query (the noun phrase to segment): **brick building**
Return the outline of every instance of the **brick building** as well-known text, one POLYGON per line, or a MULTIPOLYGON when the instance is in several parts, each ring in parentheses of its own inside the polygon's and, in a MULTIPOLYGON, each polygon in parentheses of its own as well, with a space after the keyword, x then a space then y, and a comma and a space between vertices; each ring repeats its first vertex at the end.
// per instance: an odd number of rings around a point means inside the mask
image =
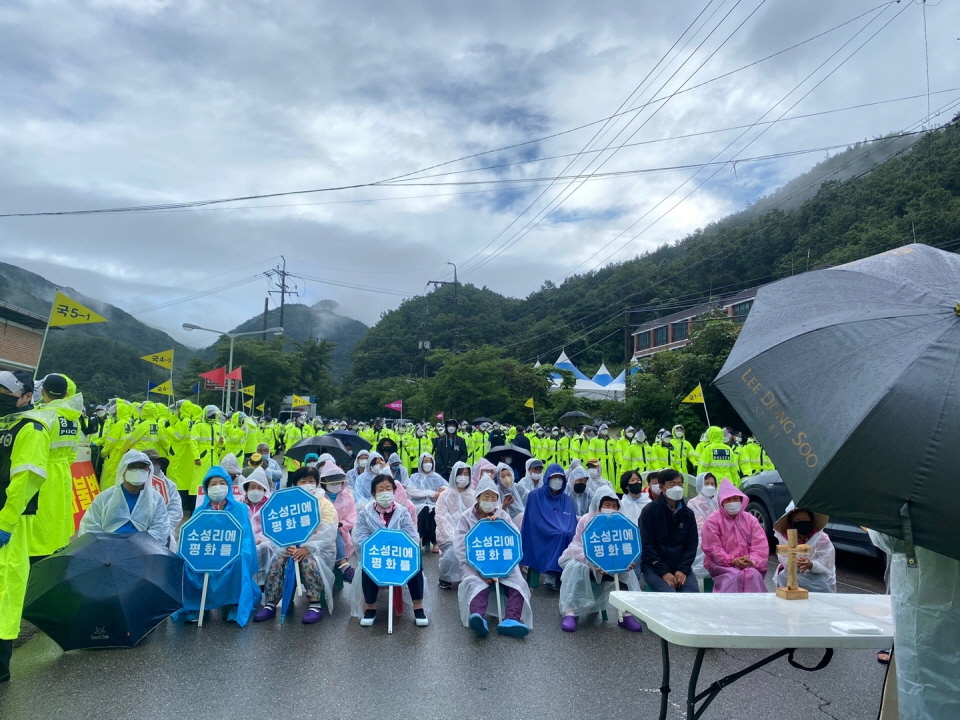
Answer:
POLYGON ((0 369, 19 369, 33 373, 36 369, 40 354, 47 318, 0 301, 0 369))

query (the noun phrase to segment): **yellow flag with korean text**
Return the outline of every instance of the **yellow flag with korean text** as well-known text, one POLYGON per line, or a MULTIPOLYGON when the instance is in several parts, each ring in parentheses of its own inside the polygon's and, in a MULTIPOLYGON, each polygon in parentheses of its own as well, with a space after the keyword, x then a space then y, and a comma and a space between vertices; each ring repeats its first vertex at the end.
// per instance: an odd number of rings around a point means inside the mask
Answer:
POLYGON ((49 327, 56 327, 107 322, 105 318, 67 296, 58 290, 56 294, 49 318, 49 327))
POLYGON ((174 351, 172 348, 171 350, 155 353, 141 357, 141 359, 170 371, 173 367, 174 351))
POLYGON ((686 396, 681 402, 684 403, 696 403, 703 404, 704 402, 702 384, 698 383, 697 387, 686 396))

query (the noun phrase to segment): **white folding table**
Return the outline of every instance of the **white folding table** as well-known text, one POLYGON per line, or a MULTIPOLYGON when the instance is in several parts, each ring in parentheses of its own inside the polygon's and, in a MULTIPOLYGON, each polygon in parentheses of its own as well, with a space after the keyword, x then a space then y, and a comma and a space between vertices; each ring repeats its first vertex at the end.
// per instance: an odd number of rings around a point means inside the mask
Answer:
POLYGON ((829 665, 835 648, 882 649, 891 647, 894 632, 890 596, 884 595, 811 593, 808 600, 783 600, 772 594, 703 594, 635 592, 612 592, 610 601, 613 606, 634 616, 661 639, 663 670, 661 693, 660 720, 665 720, 668 706, 670 671, 669 644, 698 648, 688 687, 686 707, 688 720, 697 720, 721 690, 742 677, 785 655, 792 666, 805 671, 817 671, 829 665), (776 653, 717 681, 698 694, 697 687, 706 648, 779 649, 776 653), (798 648, 824 648, 824 656, 815 667, 806 667, 793 660, 798 648), (839 631, 834 623, 867 623, 880 629, 876 634, 858 634, 839 631))

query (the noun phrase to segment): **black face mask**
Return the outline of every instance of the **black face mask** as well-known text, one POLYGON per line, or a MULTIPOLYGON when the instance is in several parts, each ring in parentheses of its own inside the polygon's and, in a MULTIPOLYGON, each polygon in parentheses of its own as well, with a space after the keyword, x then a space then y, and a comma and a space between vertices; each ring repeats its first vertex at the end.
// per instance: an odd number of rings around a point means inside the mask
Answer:
POLYGON ((586 487, 586 483, 575 483, 574 486, 574 492, 578 493, 582 493, 585 492, 586 487))
POLYGON ((23 409, 16 407, 20 399, 12 395, 2 394, 0 397, 0 416, 5 416, 19 411, 23 409))
POLYGON ((813 521, 809 520, 797 521, 793 523, 793 527, 797 530, 798 535, 808 537, 812 534, 813 528, 813 521))
POLYGON ((642 489, 642 483, 629 483, 627 486, 629 493, 633 494, 637 494, 641 493, 642 489))

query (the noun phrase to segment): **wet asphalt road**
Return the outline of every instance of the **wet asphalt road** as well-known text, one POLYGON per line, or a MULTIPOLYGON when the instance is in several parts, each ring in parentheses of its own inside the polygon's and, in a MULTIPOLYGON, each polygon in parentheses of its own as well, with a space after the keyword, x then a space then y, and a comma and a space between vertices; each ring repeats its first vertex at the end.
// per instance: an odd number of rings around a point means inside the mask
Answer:
MULTIPOLYGON (((388 637, 384 609, 374 628, 361 628, 340 595, 335 614, 312 626, 303 626, 297 617, 282 627, 276 621, 239 628, 212 612, 203 628, 163 623, 135 649, 63 652, 42 633, 14 652, 13 681, 0 686, 0 720, 126 720, 139 717, 161 720, 273 719, 464 718, 657 718, 661 667, 659 639, 651 633, 631 634, 595 616, 581 621, 577 634, 560 632, 557 594, 542 587, 533 592, 535 629, 525 641, 493 635, 481 641, 460 625, 455 594, 435 589, 437 555, 427 555, 424 565, 435 596, 428 629, 414 627, 410 608, 388 637)), ((792 669, 783 658, 724 690, 704 718, 736 720, 801 717, 875 720, 884 672, 872 651, 838 650, 830 667, 814 674, 792 669)), ((881 564, 840 552, 840 592, 883 592, 881 564)), ((766 655, 766 651, 716 651, 707 652, 701 687, 766 655)), ((684 692, 695 651, 672 646, 673 690, 670 718, 683 717, 684 692)), ((810 666, 820 660, 818 651, 800 651, 797 659, 810 666)))

